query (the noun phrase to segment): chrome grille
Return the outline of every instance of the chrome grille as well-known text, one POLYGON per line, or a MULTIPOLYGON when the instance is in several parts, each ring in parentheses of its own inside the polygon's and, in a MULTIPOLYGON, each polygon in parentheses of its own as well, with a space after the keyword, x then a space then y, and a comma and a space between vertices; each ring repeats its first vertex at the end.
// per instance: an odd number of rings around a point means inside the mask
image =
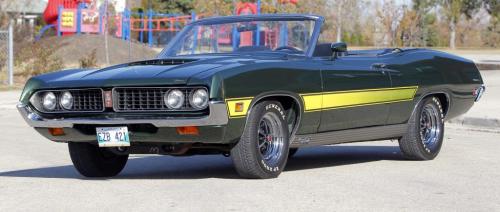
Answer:
POLYGON ((72 89, 68 90, 52 90, 40 91, 35 94, 38 100, 38 107, 35 107, 45 113, 54 113, 77 112, 99 112, 104 111, 103 98, 103 94, 101 89, 72 89), (46 111, 41 107, 42 103, 42 97, 48 92, 53 92, 56 97, 58 103, 53 111, 46 111), (73 97, 73 107, 69 110, 64 109, 59 103, 61 96, 65 91, 69 91, 73 97))
POLYGON ((104 110, 103 103, 103 97, 102 90, 98 89, 90 89, 88 90, 70 90, 71 94, 73 95, 74 101, 73 109, 70 111, 102 111, 104 110))
POLYGON ((114 88, 113 91, 113 98, 114 110, 119 112, 136 111, 142 111, 146 112, 151 111, 165 111, 174 110, 168 108, 165 104, 163 99, 165 94, 169 92, 170 90, 175 89, 181 90, 185 96, 185 101, 183 107, 174 111, 193 111, 195 108, 190 107, 189 100, 189 96, 193 88, 114 88))

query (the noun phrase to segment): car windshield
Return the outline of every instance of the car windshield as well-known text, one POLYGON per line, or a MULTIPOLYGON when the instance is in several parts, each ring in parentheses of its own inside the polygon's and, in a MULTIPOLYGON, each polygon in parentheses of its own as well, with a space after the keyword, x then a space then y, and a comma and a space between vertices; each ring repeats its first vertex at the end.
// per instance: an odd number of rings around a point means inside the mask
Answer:
POLYGON ((310 47, 315 26, 315 20, 238 20, 230 22, 218 23, 197 23, 187 26, 172 42, 162 54, 161 56, 180 56, 206 54, 242 53, 261 52, 284 52, 292 54, 305 54, 310 47))

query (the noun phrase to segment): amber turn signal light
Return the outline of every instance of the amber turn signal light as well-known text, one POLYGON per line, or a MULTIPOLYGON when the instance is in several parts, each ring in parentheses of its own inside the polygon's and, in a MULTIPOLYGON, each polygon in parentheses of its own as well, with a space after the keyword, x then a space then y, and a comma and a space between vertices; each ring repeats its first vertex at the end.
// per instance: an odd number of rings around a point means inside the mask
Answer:
POLYGON ((199 132, 197 127, 191 126, 187 126, 185 127, 177 127, 176 129, 178 134, 181 135, 199 135, 199 132))
POLYGON ((244 104, 243 102, 239 102, 235 104, 235 112, 243 112, 244 108, 244 104))
POLYGON ((49 133, 53 136, 61 136, 65 135, 65 133, 63 129, 64 128, 48 128, 49 133))

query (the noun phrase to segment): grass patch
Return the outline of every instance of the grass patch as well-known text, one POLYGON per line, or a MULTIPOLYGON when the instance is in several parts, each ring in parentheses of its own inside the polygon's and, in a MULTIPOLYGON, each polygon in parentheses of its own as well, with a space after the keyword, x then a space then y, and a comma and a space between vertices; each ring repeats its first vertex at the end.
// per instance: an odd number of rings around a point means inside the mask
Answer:
POLYGON ((4 85, 0 85, 0 91, 5 91, 18 90, 22 90, 23 86, 18 84, 12 86, 4 85))

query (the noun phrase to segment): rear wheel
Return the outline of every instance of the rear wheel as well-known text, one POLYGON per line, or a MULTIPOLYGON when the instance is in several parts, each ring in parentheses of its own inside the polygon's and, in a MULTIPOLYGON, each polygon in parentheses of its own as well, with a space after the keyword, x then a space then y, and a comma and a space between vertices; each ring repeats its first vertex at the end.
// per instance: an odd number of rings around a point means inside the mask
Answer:
POLYGON ((231 149, 231 156, 237 172, 243 177, 250 178, 258 178, 262 179, 269 178, 275 178, 281 173, 287 161, 289 146, 289 137, 288 128, 285 117, 283 108, 279 102, 273 101, 265 101, 256 104, 251 110, 242 136, 237 144, 231 149))
POLYGON ((444 116, 441 104, 438 98, 434 97, 430 97, 421 101, 416 110, 409 121, 409 126, 407 134, 402 137, 399 141, 400 148, 404 156, 409 159, 420 160, 432 160, 437 156, 442 146, 444 130, 444 116))
POLYGON ((115 176, 122 171, 128 159, 128 155, 118 155, 112 152, 105 148, 100 148, 97 146, 90 143, 85 143, 69 142, 68 144, 70 156, 75 168, 76 168, 79 173, 86 177, 110 177, 115 176))

